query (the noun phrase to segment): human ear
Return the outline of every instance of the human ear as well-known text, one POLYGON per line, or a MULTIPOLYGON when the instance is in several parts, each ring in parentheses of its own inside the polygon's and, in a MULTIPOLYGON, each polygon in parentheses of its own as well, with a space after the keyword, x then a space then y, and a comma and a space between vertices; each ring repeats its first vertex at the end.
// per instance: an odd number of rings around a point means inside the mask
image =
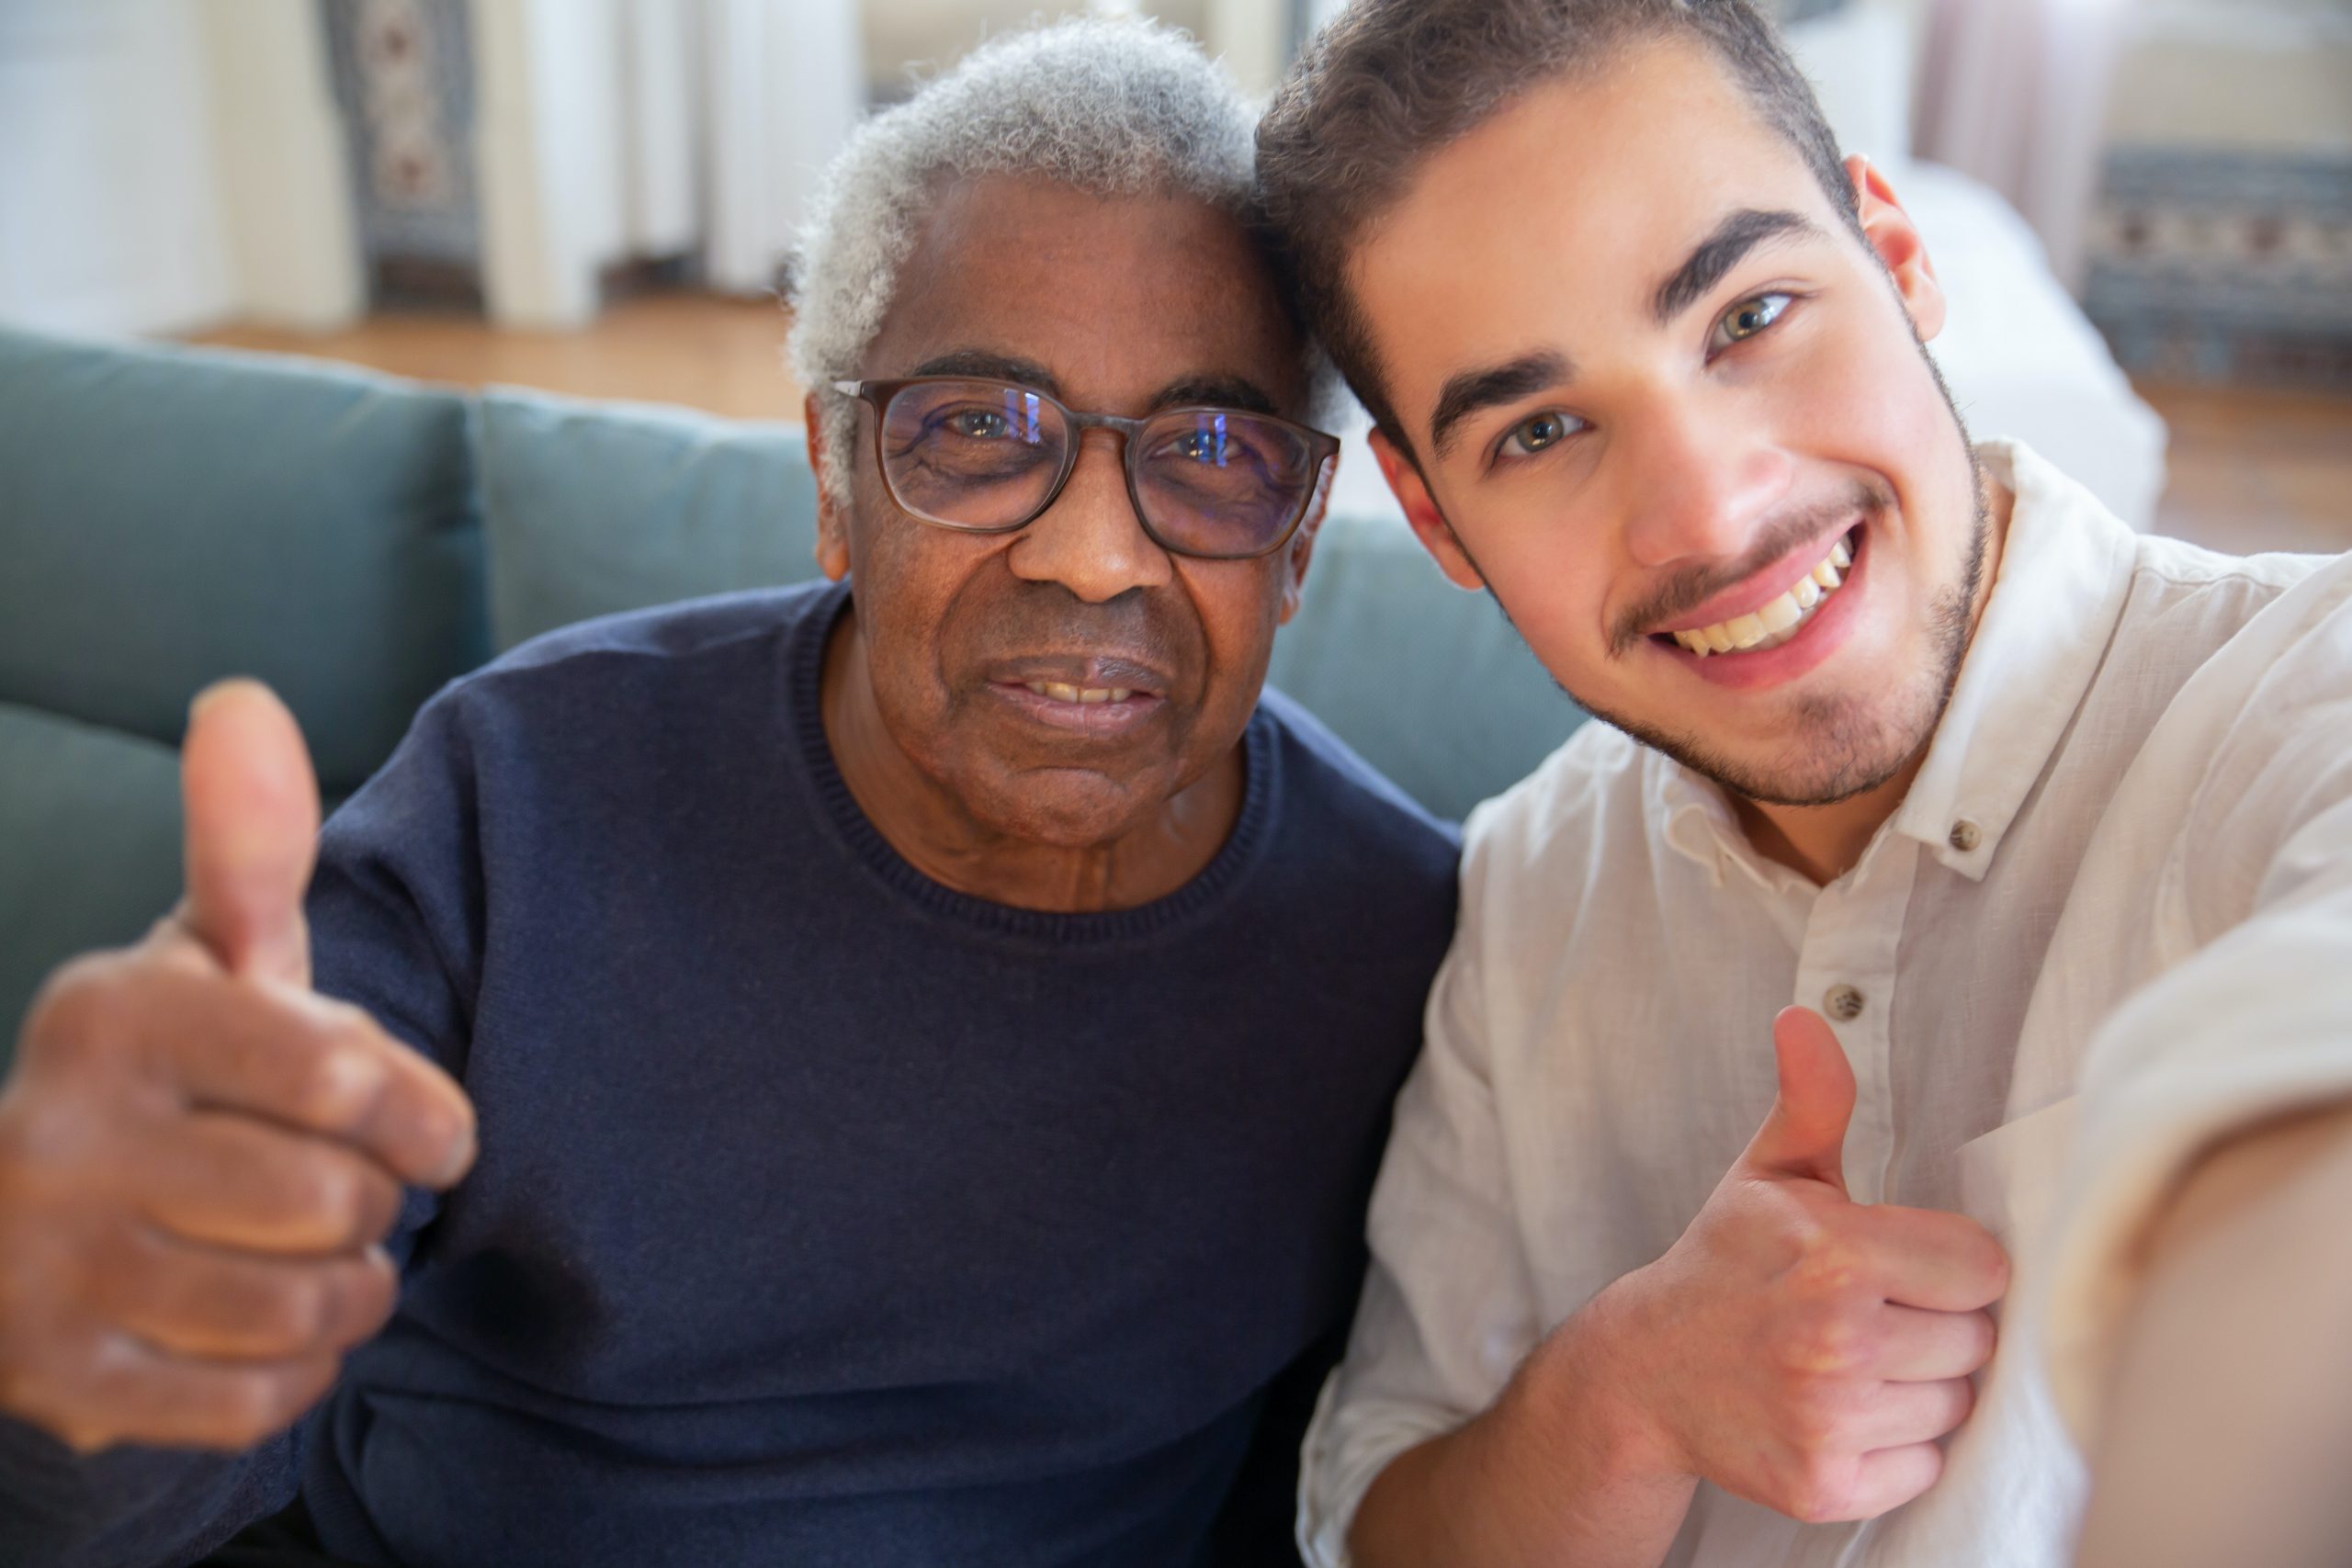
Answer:
POLYGON ((1854 190, 1858 216, 1863 234, 1891 276, 1920 340, 1928 341, 1939 333, 1946 319, 1947 303, 1921 236, 1882 171, 1859 154, 1847 159, 1846 168, 1854 190))
POLYGON ((1287 625, 1302 603, 1303 586, 1317 532, 1326 519, 1340 457, 1336 453, 1323 464, 1305 513, 1283 552, 1283 581, 1277 625, 1287 625))
POLYGON ((834 487, 826 482, 828 434, 819 394, 810 391, 804 400, 804 416, 808 457, 817 482, 817 538, 813 557, 825 577, 837 582, 848 574, 850 563, 845 516, 837 502, 834 487))
POLYGON ((1385 478, 1418 538, 1449 581, 1461 588, 1474 592, 1485 587, 1485 581, 1435 502, 1415 462, 1377 428, 1368 440, 1385 478))

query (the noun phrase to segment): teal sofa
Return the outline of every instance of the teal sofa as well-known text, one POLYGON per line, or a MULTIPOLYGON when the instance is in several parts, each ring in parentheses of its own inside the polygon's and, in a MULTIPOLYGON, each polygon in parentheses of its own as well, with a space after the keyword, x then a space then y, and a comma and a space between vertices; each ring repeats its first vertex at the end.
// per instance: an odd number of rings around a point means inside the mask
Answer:
MULTIPOLYGON (((95 344, 0 331, 0 1061, 41 976, 72 953, 134 939, 176 897, 180 880, 176 749, 191 694, 231 672, 261 677, 286 697, 309 736, 329 809, 381 764, 422 702, 444 682, 532 636, 587 616, 812 575, 813 488, 797 429, 497 389, 478 396, 305 362, 176 348, 95 344)), ((1278 639, 1272 678, 1433 811, 1453 818, 1524 773, 1581 718, 1535 663, 1489 598, 1453 590, 1393 520, 1337 516, 1317 542, 1302 613, 1278 639)))

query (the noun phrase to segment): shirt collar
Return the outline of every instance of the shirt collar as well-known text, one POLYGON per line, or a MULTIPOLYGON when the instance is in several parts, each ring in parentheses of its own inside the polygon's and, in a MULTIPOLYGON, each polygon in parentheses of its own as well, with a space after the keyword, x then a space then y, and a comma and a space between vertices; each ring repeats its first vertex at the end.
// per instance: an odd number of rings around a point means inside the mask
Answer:
MULTIPOLYGON (((1987 469, 2015 498, 1996 581, 1925 761, 1887 829, 1916 839, 1948 867, 1975 881, 1984 876, 2002 840, 2086 694, 2124 604, 2136 546, 2133 534, 2086 491, 2020 443, 1996 439, 1977 448, 1987 469)), ((1719 787, 1661 754, 1648 758, 1652 808, 1667 845, 1709 871, 1718 887, 1735 864, 1769 888, 1796 876, 1758 863, 1719 787)))
POLYGON ((1661 825, 1661 835, 1668 847, 1707 870, 1715 887, 1723 887, 1729 871, 1736 869, 1768 893, 1810 897, 1817 889, 1797 873, 1761 859, 1748 844, 1744 829, 1721 786, 1659 752, 1645 747, 1644 755, 1651 818, 1661 825))
POLYGON ((1708 871, 1715 886, 1723 886, 1727 863, 1742 858, 1735 847, 1741 835, 1728 806, 1714 784, 1658 752, 1645 747, 1642 750, 1650 819, 1659 824, 1661 838, 1669 848, 1708 871))
POLYGON ((2103 659, 2130 587, 2136 540, 2098 501, 2019 442, 1992 441, 1978 448, 1985 467, 2015 497, 1997 576, 1927 757, 1889 827, 1917 840, 1951 870, 1981 881, 2024 800, 2045 769, 2103 659))

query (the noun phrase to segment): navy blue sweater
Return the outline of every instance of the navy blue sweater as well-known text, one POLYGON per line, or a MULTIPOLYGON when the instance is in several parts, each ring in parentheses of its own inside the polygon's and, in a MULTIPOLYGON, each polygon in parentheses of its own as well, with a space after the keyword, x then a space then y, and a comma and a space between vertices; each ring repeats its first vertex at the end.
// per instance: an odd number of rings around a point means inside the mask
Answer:
POLYGON ((642 1568, 648 1564, 1187 1564, 1261 1548, 1284 1529, 1295 1418, 1260 1445, 1266 1514, 1252 1549, 1210 1534, 1279 1379, 1310 1380, 1359 1286, 1363 1207, 1453 915, 1455 840, 1279 694, 1267 694, 1246 733, 1246 800, 1227 844, 1193 883, 1148 907, 1086 916, 1022 911, 945 890, 902 861, 861 814, 830 758, 817 702, 823 642, 848 595, 821 586, 740 596, 582 626, 533 643, 436 697, 390 763, 327 827, 311 904, 320 987, 360 1003, 462 1080, 481 1112, 480 1164, 446 1200, 413 1196, 393 1247, 406 1267, 401 1311, 297 1432, 238 1459, 125 1450, 80 1464, 21 1427, 0 1435, 0 1563, 146 1564, 185 1561, 300 1491, 330 1550, 362 1563, 642 1568))

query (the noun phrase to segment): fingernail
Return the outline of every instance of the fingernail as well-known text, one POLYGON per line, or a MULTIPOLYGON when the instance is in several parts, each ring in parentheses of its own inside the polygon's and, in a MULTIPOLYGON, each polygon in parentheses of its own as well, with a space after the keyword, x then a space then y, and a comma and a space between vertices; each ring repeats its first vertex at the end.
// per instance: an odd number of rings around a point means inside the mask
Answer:
POLYGON ((452 1146, 448 1156, 431 1179, 430 1184, 438 1190, 452 1186, 469 1169, 477 1152, 477 1141, 474 1129, 469 1125, 463 1129, 452 1146))

